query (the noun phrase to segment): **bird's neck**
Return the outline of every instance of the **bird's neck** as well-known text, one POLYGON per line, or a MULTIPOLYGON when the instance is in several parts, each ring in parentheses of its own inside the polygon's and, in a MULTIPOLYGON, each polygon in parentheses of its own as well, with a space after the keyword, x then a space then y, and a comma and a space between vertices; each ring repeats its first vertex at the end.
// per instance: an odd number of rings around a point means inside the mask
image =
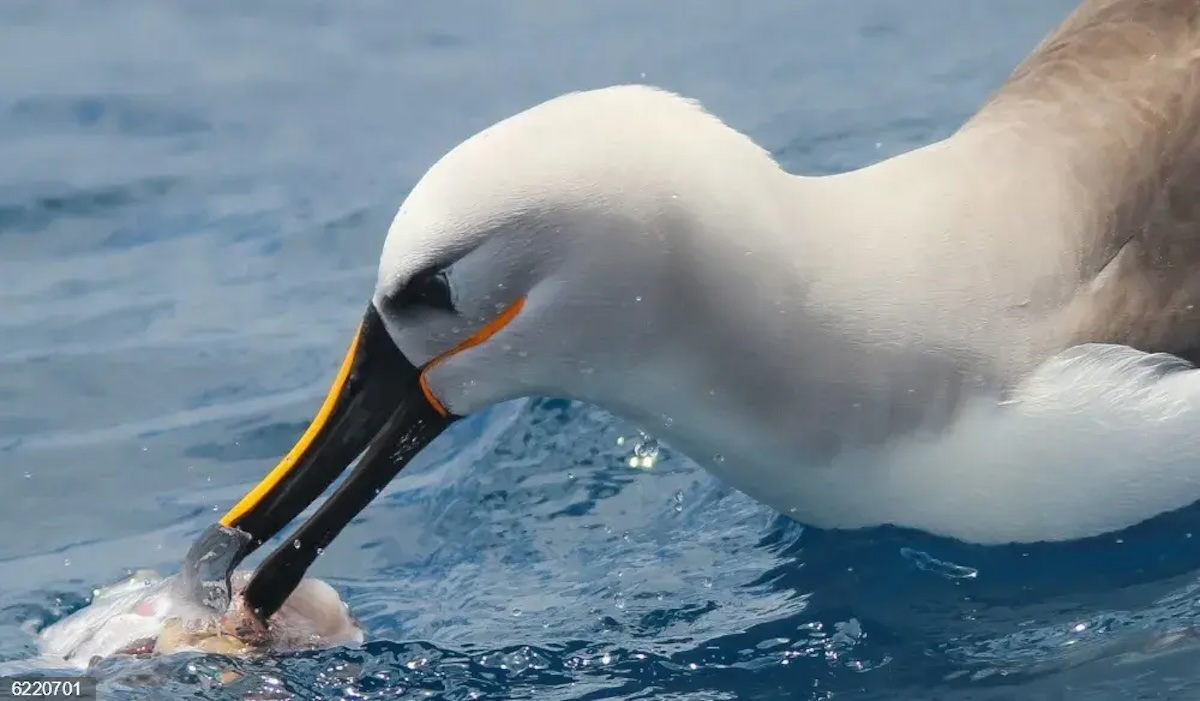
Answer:
POLYGON ((846 455, 871 453, 899 439, 943 431, 969 397, 993 395, 1044 355, 1054 342, 1030 316, 1070 295, 1072 287, 1062 281, 1061 262, 1069 252, 1046 231, 1065 225, 1050 195, 997 160, 1011 157, 999 145, 951 139, 858 171, 822 178, 796 177, 768 167, 754 177, 742 177, 723 194, 706 194, 717 205, 697 216, 706 222, 674 241, 671 252, 670 302, 653 327, 656 338, 638 371, 639 393, 631 397, 615 382, 600 390, 597 403, 626 416, 753 496, 769 482, 756 473, 780 464, 817 466, 844 462, 846 455), (1025 201, 1028 206, 1015 212, 999 204, 1025 201))

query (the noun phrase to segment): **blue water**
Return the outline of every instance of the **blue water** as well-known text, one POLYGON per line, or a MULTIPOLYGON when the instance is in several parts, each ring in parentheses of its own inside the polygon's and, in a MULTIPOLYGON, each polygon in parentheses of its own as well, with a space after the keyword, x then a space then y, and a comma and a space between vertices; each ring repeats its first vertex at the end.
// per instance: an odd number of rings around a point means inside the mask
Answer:
MULTIPOLYGON (((91 588, 141 566, 173 571, 191 538, 264 474, 304 428, 322 397, 374 283, 376 258, 388 224, 404 194, 440 154, 481 127, 560 92, 621 82, 650 82, 689 94, 769 148, 791 169, 824 173, 858 166, 947 135, 1074 4, 1068 0, 821 0, 564 3, 207 2, 6 0, 0 4, 0 514, 0 662, 33 654, 32 631, 84 605, 91 588)), ((1194 676, 1199 513, 1187 509, 1123 533, 1069 545, 981 549, 895 529, 830 534, 792 524, 724 486, 663 446, 653 470, 629 468, 629 456, 653 449, 634 427, 597 410, 554 399, 504 405, 458 426, 398 479, 322 557, 312 572, 333 582, 364 621, 372 641, 364 647, 251 662, 189 657, 107 664, 100 672, 108 698, 315 698, 532 699, 1200 699, 1194 676), (246 676, 225 689, 207 683, 206 670, 233 664, 246 676)))

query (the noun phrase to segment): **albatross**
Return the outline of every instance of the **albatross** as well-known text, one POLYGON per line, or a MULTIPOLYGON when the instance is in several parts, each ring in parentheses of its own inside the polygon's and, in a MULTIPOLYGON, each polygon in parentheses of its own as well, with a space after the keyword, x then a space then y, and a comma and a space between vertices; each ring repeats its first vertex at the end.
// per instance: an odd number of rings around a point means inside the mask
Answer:
POLYGON ((184 565, 197 597, 219 608, 227 602, 229 570, 300 515, 357 458, 356 468, 280 548, 263 560, 243 596, 265 619, 277 610, 317 556, 415 454, 461 417, 516 397, 554 396, 590 403, 636 423, 735 488, 802 523, 835 530, 889 524, 982 544, 1078 539, 1114 531, 1200 501, 1200 237, 1200 0, 1086 0, 1040 44, 973 116, 948 138, 850 172, 818 177, 786 172, 763 148, 691 99, 651 86, 623 85, 562 95, 513 115, 464 140, 433 164, 402 202, 384 240, 374 293, 323 405, 297 444, 266 477, 195 541, 184 565))

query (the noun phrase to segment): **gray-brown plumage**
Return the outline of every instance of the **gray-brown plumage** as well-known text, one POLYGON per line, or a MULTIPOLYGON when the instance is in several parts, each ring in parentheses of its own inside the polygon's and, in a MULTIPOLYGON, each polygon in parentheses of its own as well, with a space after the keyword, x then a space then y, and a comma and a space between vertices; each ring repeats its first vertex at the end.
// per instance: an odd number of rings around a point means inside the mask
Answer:
POLYGON ((1146 351, 1166 351, 1200 363, 1200 0, 1096 0, 1082 3, 1017 69, 965 129, 1010 124, 1057 153, 1058 175, 1075 185, 1073 203, 1092 230, 1080 233, 1080 272, 1087 281, 1066 309, 1074 331, 1070 340, 1122 343, 1146 351))

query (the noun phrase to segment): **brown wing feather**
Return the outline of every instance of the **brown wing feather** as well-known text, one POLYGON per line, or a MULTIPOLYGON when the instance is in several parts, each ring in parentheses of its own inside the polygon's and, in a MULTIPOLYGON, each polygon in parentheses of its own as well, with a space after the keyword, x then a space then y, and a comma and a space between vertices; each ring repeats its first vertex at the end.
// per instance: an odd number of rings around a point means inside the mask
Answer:
POLYGON ((1013 73, 1004 85, 965 128, 1002 125, 1029 131, 1063 154, 1064 175, 1072 184, 1094 230, 1081 236, 1080 267, 1090 281, 1066 312, 1075 329, 1073 340, 1124 343, 1146 351, 1166 351, 1200 362, 1200 0, 1094 0, 1082 3, 1013 73))

